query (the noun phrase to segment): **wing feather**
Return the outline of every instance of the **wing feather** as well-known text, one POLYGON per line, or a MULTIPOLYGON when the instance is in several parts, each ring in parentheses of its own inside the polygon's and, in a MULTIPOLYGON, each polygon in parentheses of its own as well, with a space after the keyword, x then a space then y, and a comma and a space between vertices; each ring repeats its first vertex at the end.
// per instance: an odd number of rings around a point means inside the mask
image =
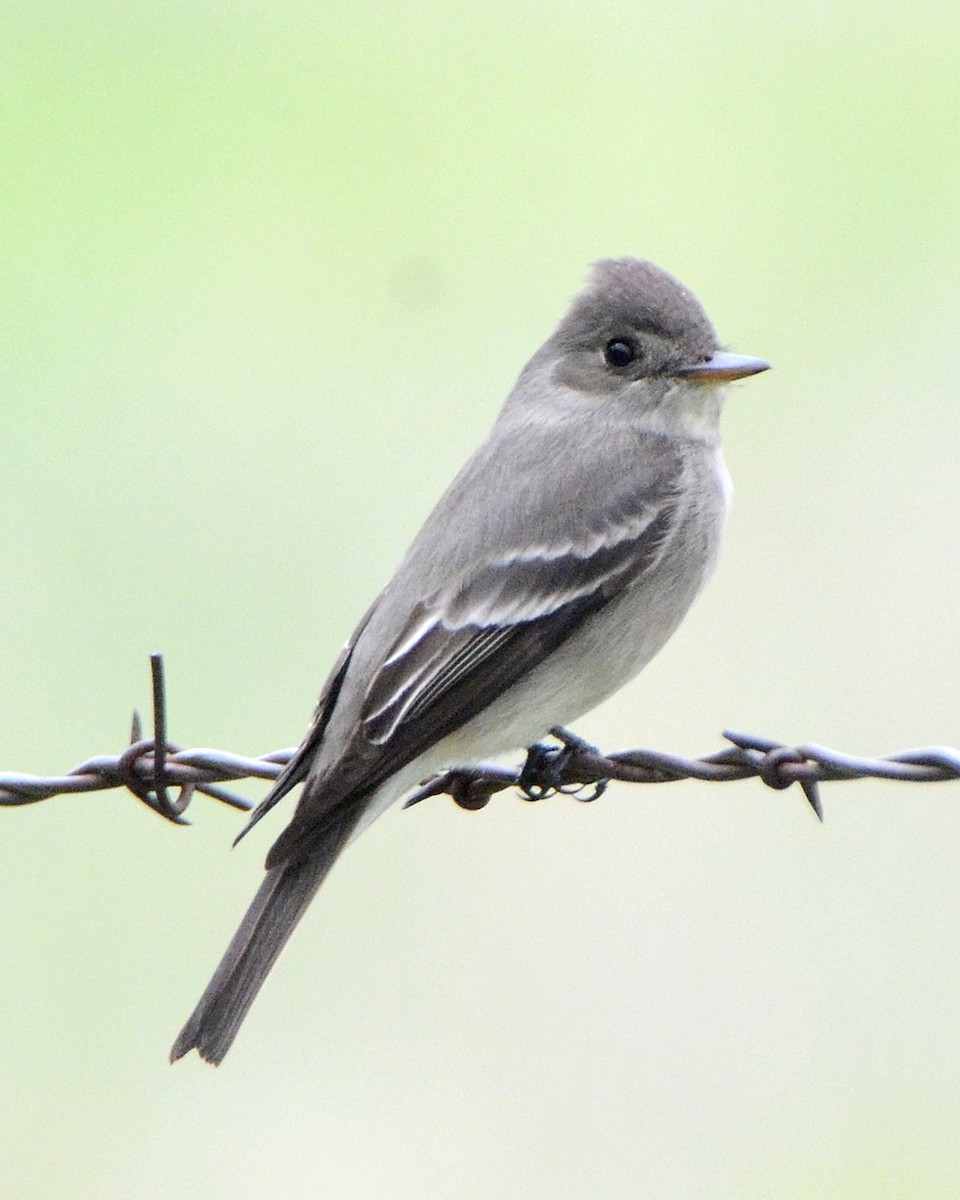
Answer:
POLYGON ((357 642, 376 607, 376 599, 362 618, 354 632, 342 649, 321 691, 308 732, 293 757, 281 772, 266 795, 251 813, 246 824, 234 840, 234 846, 291 790, 306 779, 312 762, 322 741, 357 642))
MULTIPOLYGON (((363 730, 369 741, 382 747, 423 722, 431 731, 428 744, 474 714, 566 639, 579 622, 631 583, 655 562, 671 522, 672 505, 667 501, 648 507, 601 535, 592 533, 582 543, 566 542, 502 556, 482 564, 417 606, 368 688, 363 709, 363 730)), ((418 729, 415 741, 423 742, 426 729, 418 729)))

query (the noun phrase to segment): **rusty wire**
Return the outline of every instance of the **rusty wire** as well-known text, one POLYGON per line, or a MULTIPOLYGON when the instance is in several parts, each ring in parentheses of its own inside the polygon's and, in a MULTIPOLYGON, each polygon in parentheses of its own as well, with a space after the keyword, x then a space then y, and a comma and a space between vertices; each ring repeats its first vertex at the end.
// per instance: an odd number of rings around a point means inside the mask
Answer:
MULTIPOLYGON (((764 737, 728 731, 722 734, 730 745, 695 760, 654 750, 625 750, 606 755, 565 729, 551 730, 555 743, 531 747, 523 764, 514 768, 484 763, 450 769, 430 778, 407 799, 405 807, 444 793, 465 809, 481 809, 496 792, 515 787, 527 801, 565 793, 587 803, 601 796, 609 782, 663 783, 686 779, 718 783, 755 778, 777 791, 798 785, 820 820, 823 814, 818 784, 864 778, 920 783, 960 780, 960 750, 938 746, 909 750, 878 758, 853 756, 811 743, 792 746, 764 737)), ((216 785, 246 778, 275 779, 294 753, 293 747, 253 758, 213 749, 185 750, 167 739, 166 699, 161 655, 151 655, 153 687, 153 737, 144 739, 139 715, 134 713, 130 743, 119 756, 93 756, 64 775, 48 777, 19 773, 0 773, 0 806, 21 806, 64 794, 94 792, 124 787, 156 813, 177 824, 186 824, 183 814, 197 792, 241 810, 252 808, 251 801, 216 785), (172 799, 168 789, 179 789, 172 799)))

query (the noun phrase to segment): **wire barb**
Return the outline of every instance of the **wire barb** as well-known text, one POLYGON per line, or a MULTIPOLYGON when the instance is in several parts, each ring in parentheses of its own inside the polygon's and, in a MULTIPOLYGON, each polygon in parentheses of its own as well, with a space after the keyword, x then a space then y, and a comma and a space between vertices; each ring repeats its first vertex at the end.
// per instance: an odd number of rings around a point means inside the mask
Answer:
MULTIPOLYGON (((456 766, 429 778, 407 798, 404 808, 445 793, 466 810, 483 809, 495 793, 515 787, 526 800, 542 800, 562 793, 585 803, 601 797, 610 781, 653 784, 687 779, 719 783, 755 778, 778 792, 797 785, 818 818, 823 821, 819 784, 866 778, 903 782, 926 783, 960 780, 960 750, 942 746, 913 749, 878 758, 857 757, 812 743, 791 746, 766 737, 727 730, 723 736, 729 744, 711 754, 694 759, 647 749, 631 749, 605 754, 577 735, 559 727, 549 731, 557 744, 545 742, 530 748, 523 766, 511 767, 487 763, 456 766)), ((0 773, 0 807, 22 806, 60 795, 125 788, 154 812, 175 824, 188 824, 183 815, 196 792, 243 811, 249 810, 253 803, 217 784, 248 778, 274 780, 296 752, 292 747, 253 758, 213 749, 185 750, 168 739, 166 695, 162 655, 153 653, 151 659, 154 737, 144 738, 140 714, 134 710, 128 747, 118 756, 94 756, 64 775, 44 777, 22 773, 0 773)))
POLYGON ((143 724, 137 709, 132 714, 129 746, 118 756, 97 756, 83 762, 65 775, 45 777, 22 773, 0 773, 0 806, 21 806, 65 794, 101 791, 124 787, 153 811, 176 824, 189 824, 182 815, 196 791, 244 812, 252 807, 251 801, 215 785, 221 781, 251 778, 275 779, 294 753, 294 749, 278 750, 254 759, 222 751, 206 749, 185 750, 167 739, 166 696, 162 655, 151 654, 154 737, 143 738, 143 724), (167 789, 172 787, 180 789, 176 799, 171 799, 167 789))

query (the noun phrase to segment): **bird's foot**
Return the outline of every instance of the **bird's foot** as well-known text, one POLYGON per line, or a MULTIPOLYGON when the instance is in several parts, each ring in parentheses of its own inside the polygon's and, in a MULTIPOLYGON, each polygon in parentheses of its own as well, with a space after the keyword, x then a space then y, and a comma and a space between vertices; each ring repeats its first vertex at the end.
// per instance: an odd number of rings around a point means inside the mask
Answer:
POLYGON ((517 781, 517 772, 494 764, 477 764, 473 766, 453 767, 432 776, 426 780, 406 800, 403 807, 408 808, 432 796, 444 794, 449 795, 459 807, 469 811, 476 811, 486 806, 494 793, 514 785, 517 781))
POLYGON ((571 795, 583 802, 595 801, 606 790, 608 779, 598 778, 587 783, 583 782, 583 767, 585 762, 600 756, 598 750, 579 736, 561 727, 554 727, 549 732, 560 744, 540 742, 528 748, 525 762, 521 770, 517 786, 528 801, 541 800, 557 794, 571 795))

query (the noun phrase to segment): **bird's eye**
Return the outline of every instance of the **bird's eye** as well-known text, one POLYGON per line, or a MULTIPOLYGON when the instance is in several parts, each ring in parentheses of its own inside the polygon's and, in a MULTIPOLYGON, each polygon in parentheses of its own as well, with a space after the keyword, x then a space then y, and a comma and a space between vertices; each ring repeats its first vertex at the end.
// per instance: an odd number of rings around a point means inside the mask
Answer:
POLYGON ((638 356, 636 347, 631 341, 621 338, 610 339, 605 348, 605 358, 608 365, 615 368, 622 368, 627 366, 635 360, 638 356))

